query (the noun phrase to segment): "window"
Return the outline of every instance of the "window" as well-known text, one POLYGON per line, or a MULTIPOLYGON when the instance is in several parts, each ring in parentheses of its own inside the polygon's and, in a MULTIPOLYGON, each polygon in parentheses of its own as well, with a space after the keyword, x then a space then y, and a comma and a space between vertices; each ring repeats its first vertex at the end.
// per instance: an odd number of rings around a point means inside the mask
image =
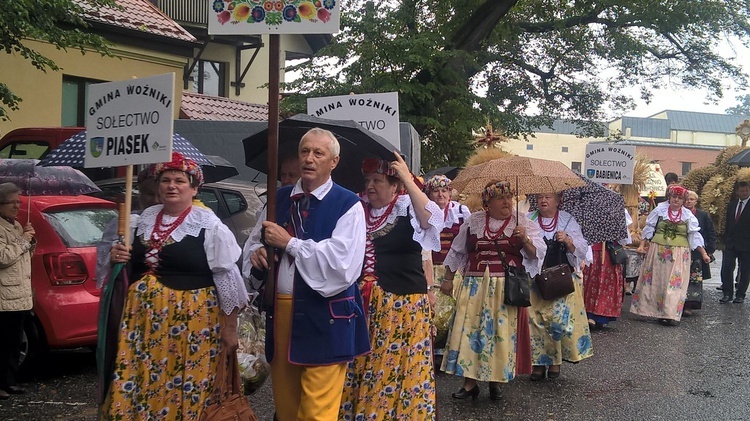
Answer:
POLYGON ((571 165, 571 169, 579 173, 582 173, 582 167, 581 162, 572 162, 571 165))
POLYGON ((691 171, 692 162, 682 162, 682 171, 681 175, 684 176, 689 172, 691 171))
POLYGON ((37 142, 29 141, 27 142, 14 142, 4 147, 0 152, 0 158, 32 159, 40 159, 46 155, 50 148, 46 141, 37 142))
POLYGON ((526 150, 533 150, 533 144, 527 144, 526 146, 526 150))
POLYGON ((81 127, 85 126, 85 111, 87 107, 87 99, 88 89, 90 85, 101 82, 102 81, 96 80, 64 75, 62 89, 62 109, 61 122, 62 126, 66 126, 81 127))
POLYGON ((112 209, 97 208, 95 209, 74 209, 61 211, 45 212, 44 217, 56 231, 65 245, 70 248, 95 246, 101 239, 104 228, 112 220, 117 217, 117 212, 112 209))
POLYGON ((568 148, 567 146, 563 146, 562 149, 562 153, 566 153, 568 152, 568 148))
POLYGON ((243 212, 247 209, 247 204, 244 198, 241 194, 236 193, 227 191, 221 191, 221 194, 226 204, 228 211, 230 215, 234 215, 238 213, 243 212))
POLYGON ((217 191, 213 189, 209 188, 201 188, 198 192, 197 197, 201 202, 209 208, 213 210, 216 215, 221 219, 223 219, 229 216, 225 210, 221 205, 219 197, 217 191))
POLYGON ((190 76, 192 82, 190 90, 191 92, 222 97, 226 96, 226 63, 203 60, 198 60, 190 76))

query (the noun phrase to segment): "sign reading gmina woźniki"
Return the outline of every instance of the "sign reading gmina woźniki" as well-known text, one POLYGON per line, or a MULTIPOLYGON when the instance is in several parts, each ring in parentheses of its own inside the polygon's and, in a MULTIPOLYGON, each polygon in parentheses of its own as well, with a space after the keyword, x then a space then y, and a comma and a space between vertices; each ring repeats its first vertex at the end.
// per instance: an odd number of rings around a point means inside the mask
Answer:
POLYGON ((613 184, 632 184, 635 164, 635 146, 629 145, 620 145, 603 143, 587 144, 584 165, 584 171, 586 178, 594 182, 613 184))
POLYGON ((174 95, 174 72, 156 76, 117 82, 110 82, 90 85, 88 96, 88 107, 86 111, 86 125, 87 133, 86 144, 85 167, 107 167, 164 162, 170 161, 172 150, 174 95))
POLYGON ((374 93, 311 98, 307 98, 307 113, 316 117, 333 120, 353 120, 366 129, 382 137, 391 143, 396 149, 400 149, 400 140, 398 98, 398 92, 391 92, 387 93, 374 93))

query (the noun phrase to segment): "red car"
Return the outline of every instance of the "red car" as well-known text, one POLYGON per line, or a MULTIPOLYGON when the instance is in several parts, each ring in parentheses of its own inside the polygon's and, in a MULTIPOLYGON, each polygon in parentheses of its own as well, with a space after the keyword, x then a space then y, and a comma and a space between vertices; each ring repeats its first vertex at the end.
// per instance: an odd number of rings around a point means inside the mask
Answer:
MULTIPOLYGON (((49 348, 72 348, 96 345, 98 308, 100 290, 96 289, 95 269, 96 265, 96 244, 101 238, 104 226, 116 216, 115 203, 89 196, 31 196, 30 220, 36 232, 37 244, 32 259, 32 286, 34 293, 33 316, 25 323, 24 332, 26 337, 22 358, 27 360, 49 348)), ((18 221, 25 225, 27 219, 28 197, 22 196, 18 221)))

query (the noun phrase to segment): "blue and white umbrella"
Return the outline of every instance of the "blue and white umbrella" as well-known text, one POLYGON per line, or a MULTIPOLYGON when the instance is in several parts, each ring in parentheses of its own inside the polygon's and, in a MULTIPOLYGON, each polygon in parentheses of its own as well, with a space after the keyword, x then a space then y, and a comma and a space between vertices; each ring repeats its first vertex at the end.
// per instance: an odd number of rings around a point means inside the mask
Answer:
MULTIPOLYGON (((86 144, 86 131, 84 130, 67 139, 40 161, 40 166, 68 166, 81 168, 84 167, 86 144)), ((202 166, 213 166, 213 163, 201 152, 186 139, 177 133, 173 133, 173 151, 179 152, 183 155, 193 160, 198 164, 202 166)))

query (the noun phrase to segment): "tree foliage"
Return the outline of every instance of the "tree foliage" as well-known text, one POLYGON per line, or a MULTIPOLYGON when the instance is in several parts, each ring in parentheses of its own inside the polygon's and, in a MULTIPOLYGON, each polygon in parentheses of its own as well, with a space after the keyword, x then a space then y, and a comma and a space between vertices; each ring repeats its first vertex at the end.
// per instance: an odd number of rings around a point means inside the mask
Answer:
MULTIPOLYGON (((77 49, 83 54, 92 50, 103 55, 112 55, 107 42, 100 36, 85 31, 89 26, 83 18, 85 10, 94 10, 104 7, 118 7, 114 0, 13 0, 6 2, 0 10, 0 48, 7 54, 18 55, 27 60, 36 68, 45 72, 49 70, 57 71, 61 69, 54 61, 27 46, 26 42, 31 39, 48 43, 60 50, 77 49)), ((7 109, 17 110, 22 99, 13 93, 10 87, 0 81, 0 119, 8 120, 7 109)))
POLYGON ((648 100, 651 91, 669 81, 672 85, 707 89, 713 100, 723 96, 721 80, 729 77, 742 87, 747 85, 746 74, 737 64, 719 54, 718 44, 727 37, 750 45, 750 8, 746 0, 603 0, 432 0, 371 1, 355 0, 342 2, 341 32, 311 60, 294 67, 301 77, 284 87, 287 92, 296 92, 281 104, 288 111, 304 111, 306 97, 375 92, 399 91, 400 118, 413 124, 423 137, 422 157, 425 167, 462 163, 470 152, 471 131, 489 122, 512 136, 528 134, 557 118, 578 122, 583 135, 601 135, 601 125, 595 123, 633 107, 633 98, 624 94, 624 87, 641 86, 641 97, 648 100))
POLYGON ((735 97, 738 102, 735 106, 726 109, 725 112, 731 115, 746 116, 750 116, 750 94, 746 94, 744 95, 740 95, 735 97))

